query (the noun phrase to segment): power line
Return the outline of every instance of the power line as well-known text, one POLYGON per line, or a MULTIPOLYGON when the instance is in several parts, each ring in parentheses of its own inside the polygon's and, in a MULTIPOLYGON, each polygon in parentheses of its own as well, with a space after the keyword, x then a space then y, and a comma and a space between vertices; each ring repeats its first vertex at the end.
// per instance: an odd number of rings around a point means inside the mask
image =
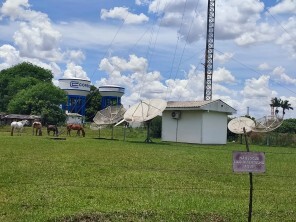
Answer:
MULTIPOLYGON (((261 75, 261 73, 260 73, 255 69, 247 65, 232 57, 230 59, 236 62, 246 68, 250 70, 259 75, 261 75)), ((296 91, 294 91, 283 85, 272 79, 270 75, 270 80, 281 87, 293 93, 294 94, 296 94, 296 91)), ((225 53, 219 50, 215 49, 214 50, 222 54, 226 54, 225 53)))

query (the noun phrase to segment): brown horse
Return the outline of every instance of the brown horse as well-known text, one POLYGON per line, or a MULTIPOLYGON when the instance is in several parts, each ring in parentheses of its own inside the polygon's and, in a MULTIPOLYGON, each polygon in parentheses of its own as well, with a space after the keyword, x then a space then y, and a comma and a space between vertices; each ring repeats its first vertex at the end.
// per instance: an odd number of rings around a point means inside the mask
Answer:
POLYGON ((47 125, 47 134, 50 135, 50 132, 53 131, 53 136, 58 136, 58 132, 59 134, 58 129, 56 125, 47 125))
POLYGON ((85 132, 83 128, 80 124, 68 124, 67 127, 67 135, 71 136, 70 132, 72 131, 70 130, 77 130, 77 135, 81 136, 80 135, 80 131, 82 132, 82 136, 85 137, 85 132))
POLYGON ((42 136, 42 126, 41 122, 35 121, 34 123, 33 121, 32 128, 32 135, 34 135, 34 129, 36 129, 35 136, 36 134, 36 137, 38 132, 38 136, 42 136))

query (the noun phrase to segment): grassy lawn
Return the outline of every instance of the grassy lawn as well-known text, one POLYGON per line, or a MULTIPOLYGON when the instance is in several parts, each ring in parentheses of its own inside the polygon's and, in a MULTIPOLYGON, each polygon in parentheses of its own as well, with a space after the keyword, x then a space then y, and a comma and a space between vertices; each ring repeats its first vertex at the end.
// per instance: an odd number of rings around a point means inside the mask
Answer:
MULTIPOLYGON (((135 133, 127 132, 127 139, 123 142, 122 129, 118 129, 115 133, 115 140, 105 139, 98 139, 98 131, 87 130, 85 138, 75 136, 69 137, 62 135, 67 140, 54 140, 45 134, 41 137, 32 136, 31 128, 27 128, 22 136, 15 136, 11 137, 8 128, 1 128, 0 133, 0 221, 182 221, 247 221, 249 194, 249 179, 248 174, 233 174, 232 169, 232 151, 237 150, 245 151, 245 145, 231 144, 219 146, 212 146, 185 144, 167 143, 156 140, 150 144, 143 143, 144 138, 132 139, 135 133)), ((250 150, 266 152, 266 166, 267 172, 263 174, 254 174, 253 221, 296 221, 296 148, 250 146, 250 150)), ((111 129, 105 129, 100 133, 108 139, 111 135, 111 129)))

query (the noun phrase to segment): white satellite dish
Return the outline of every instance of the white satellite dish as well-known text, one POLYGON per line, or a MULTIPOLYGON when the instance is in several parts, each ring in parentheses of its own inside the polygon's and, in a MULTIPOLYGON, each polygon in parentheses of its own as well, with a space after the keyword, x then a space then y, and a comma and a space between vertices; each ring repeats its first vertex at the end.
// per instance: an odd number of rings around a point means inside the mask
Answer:
MULTIPOLYGON (((113 106, 109 106, 102 110, 98 111, 93 119, 94 122, 98 128, 100 134, 100 128, 101 130, 103 126, 112 125, 112 132, 111 139, 115 138, 114 137, 114 124, 119 122, 119 121, 123 119, 123 116, 126 110, 122 105, 117 105, 113 106)), ((94 125, 91 127, 95 128, 94 125)))
POLYGON ((228 129, 232 132, 236 134, 244 134, 244 130, 245 128, 245 132, 250 132, 255 125, 255 123, 252 119, 245 117, 237 117, 239 118, 232 119, 228 124, 228 129))
POLYGON ((114 106, 109 106, 102 110, 98 111, 93 119, 94 123, 98 125, 98 126, 105 125, 111 125, 116 123, 123 119, 123 116, 126 110, 125 109, 122 105, 118 105, 114 106))
POLYGON ((255 120, 255 124, 252 128, 252 131, 257 132, 269 132, 274 130, 279 127, 282 123, 283 122, 283 118, 280 118, 276 116, 265 116, 263 117, 255 120))
POLYGON ((162 114, 163 110, 167 107, 167 102, 161 99, 150 99, 148 100, 144 100, 134 105, 127 110, 124 115, 124 120, 128 122, 145 122, 152 119, 157 116, 162 114))
POLYGON ((124 115, 124 119, 116 124, 115 126, 125 121, 128 122, 146 122, 147 124, 147 138, 144 142, 151 142, 150 138, 149 137, 150 121, 154 118, 159 115, 162 115, 163 110, 167 107, 167 102, 161 99, 149 99, 147 100, 143 100, 132 106, 126 111, 124 115))

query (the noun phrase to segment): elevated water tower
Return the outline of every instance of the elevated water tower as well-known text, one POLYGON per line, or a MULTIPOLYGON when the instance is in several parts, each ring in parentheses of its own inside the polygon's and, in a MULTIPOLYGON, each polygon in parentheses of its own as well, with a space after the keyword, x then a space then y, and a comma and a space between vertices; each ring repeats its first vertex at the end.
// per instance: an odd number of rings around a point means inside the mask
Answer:
POLYGON ((115 85, 105 85, 99 87, 99 91, 102 97, 101 105, 101 109, 103 109, 111 105, 121 105, 121 98, 124 93, 125 89, 125 88, 115 85))
POLYGON ((91 82, 89 80, 73 78, 72 79, 68 78, 62 78, 64 79, 59 79, 59 87, 67 93, 67 102, 66 104, 62 104, 62 109, 70 113, 77 113, 83 116, 85 116, 86 101, 86 96, 89 94, 90 90, 90 84, 91 82))

